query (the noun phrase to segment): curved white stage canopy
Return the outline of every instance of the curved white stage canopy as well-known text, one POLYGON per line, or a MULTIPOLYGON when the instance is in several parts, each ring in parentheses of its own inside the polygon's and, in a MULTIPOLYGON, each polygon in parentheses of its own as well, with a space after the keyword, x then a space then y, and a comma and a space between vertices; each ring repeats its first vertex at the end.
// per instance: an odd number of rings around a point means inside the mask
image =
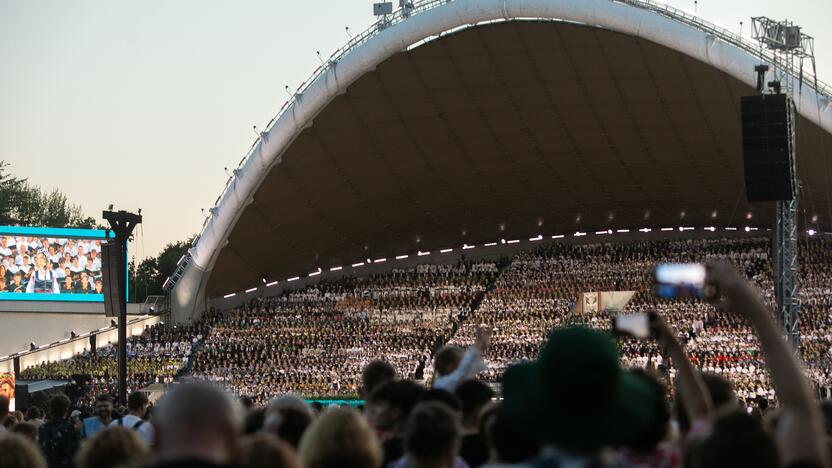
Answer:
MULTIPOLYGON (((207 294, 215 296, 236 291, 209 291, 206 287, 212 269, 232 230, 264 181, 296 139, 331 102, 346 91, 349 86, 390 58, 404 51, 429 44, 434 40, 478 25, 511 20, 552 20, 621 33, 646 40, 706 64, 751 87, 755 85, 754 66, 771 59, 761 58, 754 45, 731 33, 692 16, 657 3, 631 0, 620 2, 605 0, 431 0, 416 3, 410 12, 397 12, 389 19, 378 23, 365 33, 356 37, 342 49, 304 85, 264 132, 230 179, 187 258, 183 259, 180 269, 168 285, 175 284, 171 297, 175 320, 188 320, 195 312, 204 309, 207 294)), ((800 116, 832 134, 832 109, 828 89, 815 90, 813 83, 803 80, 798 102, 800 116)))

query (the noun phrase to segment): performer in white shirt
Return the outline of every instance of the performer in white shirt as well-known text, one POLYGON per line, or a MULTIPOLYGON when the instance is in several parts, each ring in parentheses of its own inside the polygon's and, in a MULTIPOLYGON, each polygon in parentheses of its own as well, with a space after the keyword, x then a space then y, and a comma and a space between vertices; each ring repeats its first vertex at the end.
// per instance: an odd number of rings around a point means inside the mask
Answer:
POLYGON ((60 292, 59 284, 56 276, 53 271, 47 269, 47 263, 46 256, 42 253, 38 253, 35 257, 35 270, 29 278, 26 288, 26 293, 52 293, 56 294, 60 292))

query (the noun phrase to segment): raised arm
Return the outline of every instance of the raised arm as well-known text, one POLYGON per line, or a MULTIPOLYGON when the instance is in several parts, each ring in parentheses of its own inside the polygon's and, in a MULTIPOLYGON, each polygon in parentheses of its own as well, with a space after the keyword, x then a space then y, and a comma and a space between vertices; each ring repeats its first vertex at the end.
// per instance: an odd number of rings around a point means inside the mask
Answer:
POLYGON ((664 346, 677 369, 677 383, 682 401, 691 422, 707 418, 713 414, 713 403, 704 381, 699 373, 695 371, 682 346, 676 338, 675 332, 670 327, 663 318, 654 312, 650 312, 651 325, 654 335, 660 344, 664 346))
POLYGON ((729 312, 746 316, 758 335, 770 371, 777 395, 782 404, 782 416, 777 429, 776 437, 784 466, 796 462, 811 462, 824 466, 829 466, 829 457, 825 442, 821 414, 801 365, 784 339, 779 329, 773 320, 771 313, 760 298, 760 294, 738 275, 733 268, 725 264, 710 264, 708 268, 708 293, 712 301, 724 297, 729 312))
POLYGON ((476 339, 473 345, 467 350, 456 369, 452 373, 441 377, 435 382, 434 387, 448 391, 453 393, 459 384, 474 377, 487 368, 483 359, 483 355, 490 343, 491 330, 482 326, 478 326, 476 330, 476 339))

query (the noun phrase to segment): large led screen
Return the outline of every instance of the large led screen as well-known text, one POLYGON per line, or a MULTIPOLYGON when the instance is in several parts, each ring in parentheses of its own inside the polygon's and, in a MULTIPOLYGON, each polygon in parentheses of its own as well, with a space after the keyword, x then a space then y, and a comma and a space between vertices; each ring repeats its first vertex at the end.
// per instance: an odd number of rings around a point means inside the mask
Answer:
POLYGON ((102 279, 102 242, 106 240, 107 230, 0 226, 0 300, 103 302, 102 279))

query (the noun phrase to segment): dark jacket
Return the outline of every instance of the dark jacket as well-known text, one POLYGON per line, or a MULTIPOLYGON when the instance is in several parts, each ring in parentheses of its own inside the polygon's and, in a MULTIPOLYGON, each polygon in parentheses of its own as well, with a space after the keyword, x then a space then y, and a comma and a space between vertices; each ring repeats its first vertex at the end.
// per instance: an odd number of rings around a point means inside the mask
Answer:
POLYGON ((42 449, 48 464, 49 468, 70 468, 74 467, 74 457, 80 446, 80 434, 68 420, 64 419, 50 419, 39 428, 39 443, 42 449))

